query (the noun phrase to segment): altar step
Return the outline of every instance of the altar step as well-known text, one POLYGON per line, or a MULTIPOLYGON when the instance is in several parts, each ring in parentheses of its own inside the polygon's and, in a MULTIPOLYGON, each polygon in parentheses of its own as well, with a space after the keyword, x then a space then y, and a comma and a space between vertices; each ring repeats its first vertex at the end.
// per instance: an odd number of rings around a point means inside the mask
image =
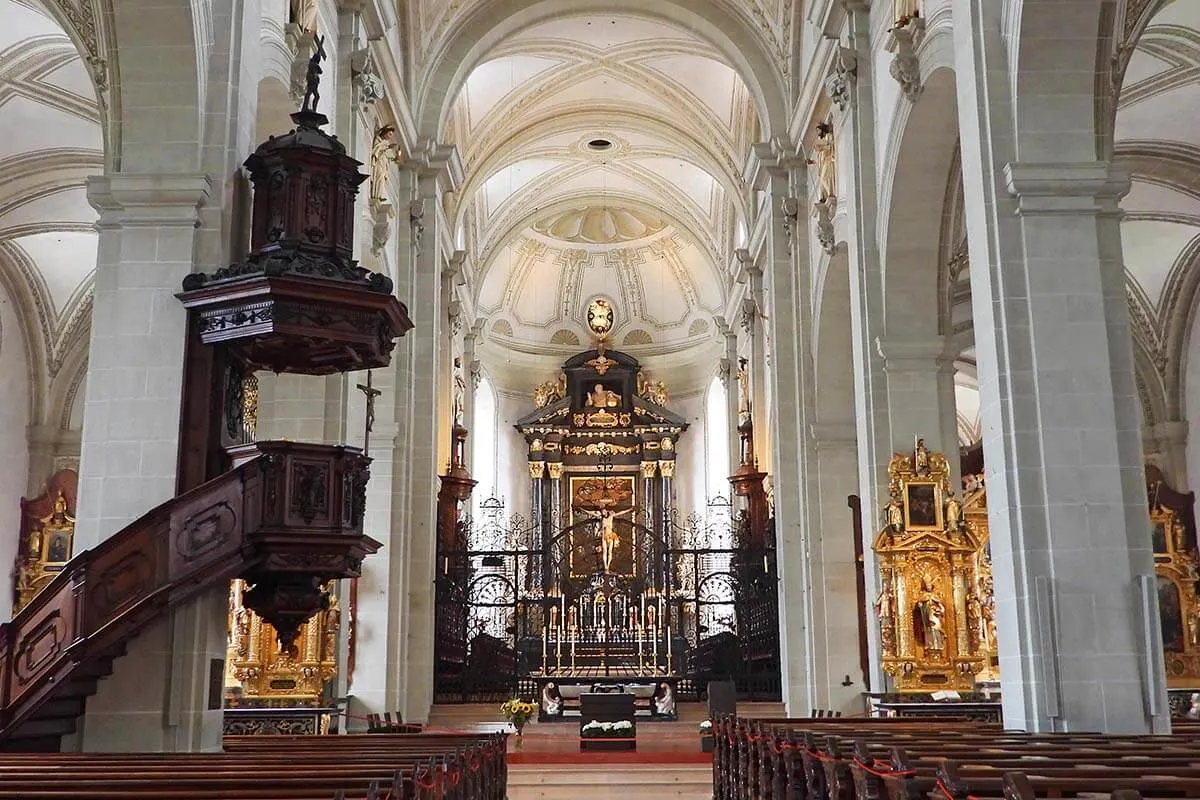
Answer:
MULTIPOLYGON (((429 725, 434 727, 461 730, 477 725, 503 723, 504 719, 499 703, 477 704, 435 704, 430 710, 429 725)), ((783 718, 787 715, 781 702, 743 702, 738 704, 738 714, 746 717, 762 719, 783 718)), ((706 704, 698 702, 680 702, 677 707, 679 721, 697 724, 708 717, 706 704)), ((671 725, 671 723, 648 722, 647 725, 671 725)))
POLYGON ((710 800, 712 796, 712 767, 706 764, 648 764, 549 764, 545 765, 517 764, 509 766, 508 800, 710 800))

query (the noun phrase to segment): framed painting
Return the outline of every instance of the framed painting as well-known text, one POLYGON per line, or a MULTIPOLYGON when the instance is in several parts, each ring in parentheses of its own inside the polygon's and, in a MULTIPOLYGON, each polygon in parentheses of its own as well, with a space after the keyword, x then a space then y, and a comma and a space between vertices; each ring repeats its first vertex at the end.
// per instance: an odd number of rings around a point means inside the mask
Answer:
POLYGON ((907 530, 940 530, 944 528, 941 488, 937 482, 912 480, 906 484, 904 498, 905 525, 907 530))

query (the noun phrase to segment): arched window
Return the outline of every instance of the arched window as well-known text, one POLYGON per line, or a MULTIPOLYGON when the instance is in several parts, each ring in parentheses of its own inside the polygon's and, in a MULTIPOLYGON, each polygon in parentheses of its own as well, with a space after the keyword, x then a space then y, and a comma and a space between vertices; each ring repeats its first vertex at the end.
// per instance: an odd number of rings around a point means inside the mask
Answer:
POLYGON ((731 471, 730 456, 729 412, 725 386, 719 377, 714 377, 707 391, 705 405, 705 491, 709 500, 719 497, 728 497, 730 492, 728 479, 731 471))
POLYGON ((472 495, 474 508, 478 510, 483 502, 496 493, 497 483, 497 398, 493 385, 487 377, 483 375, 475 391, 473 420, 471 436, 472 447, 471 468, 472 476, 477 482, 477 486, 472 495))

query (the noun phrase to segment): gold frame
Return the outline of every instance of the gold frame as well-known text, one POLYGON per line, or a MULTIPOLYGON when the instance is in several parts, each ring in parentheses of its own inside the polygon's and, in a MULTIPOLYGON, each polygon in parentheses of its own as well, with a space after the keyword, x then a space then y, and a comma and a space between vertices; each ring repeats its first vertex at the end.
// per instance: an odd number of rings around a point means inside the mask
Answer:
POLYGON ((944 501, 941 483, 933 480, 909 480, 904 483, 903 501, 905 529, 909 531, 940 531, 945 529, 944 510, 944 501), (916 487, 927 487, 932 488, 934 511, 934 522, 917 524, 912 521, 912 490, 916 487))
POLYGON ((1166 650, 1167 641, 1164 636, 1164 663, 1168 688, 1194 688, 1200 681, 1200 598, 1196 590, 1197 580, 1200 576, 1200 568, 1194 554, 1179 546, 1184 540, 1184 524, 1175 511, 1162 505, 1150 508, 1152 547, 1156 529, 1161 525, 1164 536, 1164 550, 1155 549, 1156 598, 1162 615, 1162 602, 1159 587, 1162 581, 1169 582, 1174 588, 1179 602, 1181 650, 1166 650))

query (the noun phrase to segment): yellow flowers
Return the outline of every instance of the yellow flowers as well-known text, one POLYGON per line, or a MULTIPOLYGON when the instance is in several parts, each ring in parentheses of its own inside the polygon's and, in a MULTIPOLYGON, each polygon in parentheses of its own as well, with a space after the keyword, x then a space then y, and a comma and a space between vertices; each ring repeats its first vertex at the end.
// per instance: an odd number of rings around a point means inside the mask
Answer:
POLYGON ((514 698, 502 703, 501 710, 505 717, 511 721, 515 721, 519 719, 523 722, 537 713, 539 708, 537 704, 521 700, 517 698, 514 698))

